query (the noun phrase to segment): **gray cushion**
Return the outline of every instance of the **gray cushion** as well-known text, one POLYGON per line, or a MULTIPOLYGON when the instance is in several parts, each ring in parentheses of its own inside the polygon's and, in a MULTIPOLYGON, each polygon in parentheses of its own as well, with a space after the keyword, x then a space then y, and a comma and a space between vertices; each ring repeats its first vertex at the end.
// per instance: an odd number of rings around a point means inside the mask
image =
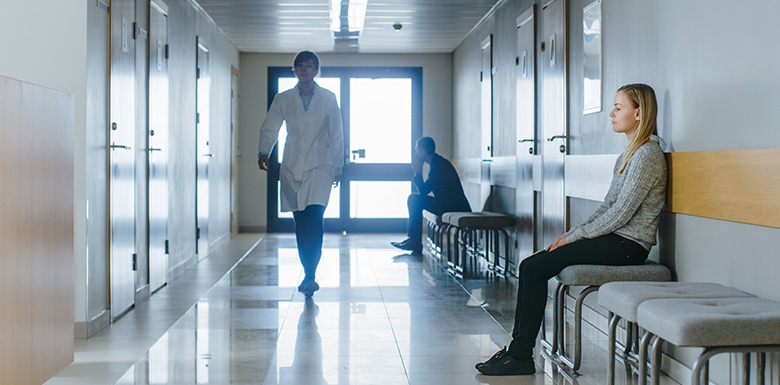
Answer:
POLYGON ((514 226, 515 222, 515 218, 504 214, 489 212, 473 212, 469 213, 465 212, 452 212, 443 214, 442 219, 444 223, 448 223, 458 227, 483 228, 501 228, 514 226))
POLYGON ((423 216, 428 222, 437 223, 435 224, 440 225, 442 224, 441 217, 427 210, 423 210, 423 216))
POLYGON ((612 282, 605 284, 599 288, 598 303, 603 307, 624 319, 633 322, 637 322, 637 310, 640 304, 647 300, 675 298, 717 298, 752 297, 751 294, 729 287, 714 283, 690 282, 612 282))
POLYGON ((780 302, 754 297, 742 298, 698 299, 659 299, 646 301, 638 306, 638 325, 677 346, 713 347, 718 346, 763 345, 780 345, 780 302))
POLYGON ((626 281, 658 281, 662 282, 671 280, 671 273, 669 269, 664 266, 651 261, 647 261, 642 265, 615 266, 603 265, 574 265, 564 268, 557 276, 559 281, 570 286, 599 286, 609 282, 626 281))

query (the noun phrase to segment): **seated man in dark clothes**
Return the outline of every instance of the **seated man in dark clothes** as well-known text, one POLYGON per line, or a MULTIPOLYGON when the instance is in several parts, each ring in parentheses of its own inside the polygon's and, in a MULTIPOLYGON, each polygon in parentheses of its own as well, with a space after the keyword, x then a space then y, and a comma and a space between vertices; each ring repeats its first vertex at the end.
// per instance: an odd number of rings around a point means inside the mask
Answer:
POLYGON ((419 253, 422 249, 422 213, 424 209, 438 215, 448 212, 470 212, 471 208, 466 198, 456 170, 450 162, 435 152, 435 141, 429 137, 422 137, 416 142, 415 151, 412 162, 412 167, 414 174, 413 182, 419 192, 410 195, 407 202, 409 215, 408 224, 408 238, 401 242, 392 242, 391 244, 400 249, 419 253), (427 180, 423 181, 422 173, 423 163, 428 163, 430 168, 427 180), (433 196, 428 195, 433 192, 433 196))

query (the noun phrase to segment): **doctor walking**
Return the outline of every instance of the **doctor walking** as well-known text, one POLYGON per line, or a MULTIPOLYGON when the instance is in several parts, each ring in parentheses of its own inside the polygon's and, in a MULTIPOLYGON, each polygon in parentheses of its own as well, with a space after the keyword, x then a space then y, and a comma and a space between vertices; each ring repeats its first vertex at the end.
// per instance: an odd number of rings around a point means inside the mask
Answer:
POLYGON ((319 86, 313 79, 319 74, 320 63, 317 56, 309 51, 301 51, 294 59, 294 73, 298 80, 296 87, 276 95, 260 129, 258 165, 261 170, 267 171, 269 153, 276 142, 281 125, 286 121, 287 137, 280 173, 281 192, 280 197, 281 210, 293 213, 299 257, 304 269, 305 276, 297 290, 310 297, 319 289, 316 279, 316 270, 322 254, 324 215, 332 187, 338 186, 344 161, 344 152, 341 114, 334 93, 319 86))

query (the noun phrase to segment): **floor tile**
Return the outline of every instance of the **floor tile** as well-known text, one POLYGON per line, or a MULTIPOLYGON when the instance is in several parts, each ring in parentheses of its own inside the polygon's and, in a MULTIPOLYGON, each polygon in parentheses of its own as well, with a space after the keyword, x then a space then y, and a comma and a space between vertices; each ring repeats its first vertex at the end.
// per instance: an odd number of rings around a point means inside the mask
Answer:
MULTIPOLYGON (((95 337, 76 342, 76 361, 46 385, 94 384, 151 385, 229 384, 340 385, 518 384, 522 385, 603 384, 606 379, 606 352, 604 335, 596 330, 584 339, 582 375, 576 376, 536 348, 537 375, 530 376, 483 377, 473 368, 476 363, 486 360, 509 342, 515 307, 516 280, 510 279, 453 279, 437 261, 426 256, 399 253, 388 242, 403 238, 399 235, 326 235, 317 279, 321 289, 308 299, 296 290, 303 273, 298 259, 294 235, 289 234, 243 235, 230 241, 207 258, 95 337)), ((617 385, 636 384, 636 377, 619 365, 617 385)))

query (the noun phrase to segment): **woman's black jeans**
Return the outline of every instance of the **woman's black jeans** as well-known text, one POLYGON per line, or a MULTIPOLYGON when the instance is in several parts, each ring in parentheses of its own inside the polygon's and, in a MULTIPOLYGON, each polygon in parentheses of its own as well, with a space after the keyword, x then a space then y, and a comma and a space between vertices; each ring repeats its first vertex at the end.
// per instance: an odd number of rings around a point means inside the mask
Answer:
POLYGON ((299 257, 305 273, 304 282, 315 281, 316 270, 322 255, 322 251, 324 227, 324 218, 325 206, 319 205, 309 205, 303 210, 293 212, 297 245, 299 257))
POLYGON ((522 360, 531 358, 536 340, 544 315, 547 297, 548 280, 558 274, 566 267, 580 264, 603 265, 636 265, 644 263, 649 251, 635 242, 615 234, 608 234, 594 239, 584 239, 560 247, 550 252, 542 251, 523 260, 520 265, 518 273, 519 280, 515 320, 513 331, 513 339, 509 346, 509 352, 513 357, 522 360))

